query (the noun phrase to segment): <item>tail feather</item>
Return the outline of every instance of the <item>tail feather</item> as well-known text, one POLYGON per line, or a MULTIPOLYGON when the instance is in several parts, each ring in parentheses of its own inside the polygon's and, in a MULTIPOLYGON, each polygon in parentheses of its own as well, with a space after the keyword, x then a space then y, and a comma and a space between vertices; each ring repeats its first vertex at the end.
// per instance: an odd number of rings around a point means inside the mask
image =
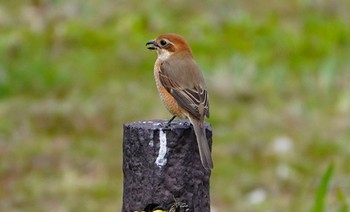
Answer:
POLYGON ((213 163, 211 155, 211 150, 210 152, 208 141, 207 141, 205 129, 204 124, 197 120, 191 117, 189 117, 190 121, 192 124, 194 128, 195 133, 197 140, 198 147, 200 155, 200 158, 204 168, 208 169, 212 169, 213 167, 213 163))

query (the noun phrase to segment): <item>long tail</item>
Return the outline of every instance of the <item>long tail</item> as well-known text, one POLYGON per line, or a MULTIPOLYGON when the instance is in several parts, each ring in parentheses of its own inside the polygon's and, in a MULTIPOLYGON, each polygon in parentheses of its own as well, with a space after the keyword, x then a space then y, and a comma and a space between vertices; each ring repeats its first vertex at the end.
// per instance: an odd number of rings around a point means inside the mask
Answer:
POLYGON ((212 169, 213 167, 213 163, 211 155, 211 151, 210 151, 208 142, 206 136, 204 124, 197 120, 191 117, 189 117, 189 119, 192 124, 194 128, 195 133, 197 140, 198 147, 202 164, 203 164, 203 167, 207 169, 212 169))

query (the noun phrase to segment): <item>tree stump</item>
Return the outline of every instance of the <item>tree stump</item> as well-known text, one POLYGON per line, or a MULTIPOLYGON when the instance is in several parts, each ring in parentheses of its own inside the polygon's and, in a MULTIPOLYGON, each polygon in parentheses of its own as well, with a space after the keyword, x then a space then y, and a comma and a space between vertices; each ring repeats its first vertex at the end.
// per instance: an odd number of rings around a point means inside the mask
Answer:
MULTIPOLYGON (((158 209, 164 210, 177 209, 173 211, 185 211, 206 212, 210 211, 210 206, 209 183, 211 171, 204 168, 201 163, 195 134, 191 124, 187 121, 173 121, 169 127, 166 127, 167 121, 154 120, 152 121, 142 121, 130 123, 124 125, 123 149, 123 168, 124 178, 123 201, 122 212, 151 211, 158 209)), ((205 122, 206 132, 210 148, 212 141, 212 131, 209 124, 205 122)))

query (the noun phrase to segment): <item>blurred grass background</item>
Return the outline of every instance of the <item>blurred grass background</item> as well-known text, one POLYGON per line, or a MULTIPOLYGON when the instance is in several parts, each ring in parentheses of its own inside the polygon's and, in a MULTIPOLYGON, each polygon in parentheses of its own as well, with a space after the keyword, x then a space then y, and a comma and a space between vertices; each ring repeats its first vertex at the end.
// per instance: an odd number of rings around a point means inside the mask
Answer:
POLYGON ((145 48, 145 43, 160 33, 175 32, 184 36, 192 46, 195 57, 205 76, 210 91, 211 117, 208 121, 212 124, 214 135, 213 155, 215 164, 211 180, 212 207, 218 211, 311 211, 322 176, 330 163, 335 165, 324 200, 325 211, 347 211, 350 199, 350 144, 350 2, 345 0, 249 1, 238 0, 198 1, 194 0, 106 1, 86 0, 0 0, 0 211, 119 211, 122 203, 122 124, 138 120, 163 118, 167 120, 170 116, 159 100, 153 80, 153 64, 157 56, 145 48))

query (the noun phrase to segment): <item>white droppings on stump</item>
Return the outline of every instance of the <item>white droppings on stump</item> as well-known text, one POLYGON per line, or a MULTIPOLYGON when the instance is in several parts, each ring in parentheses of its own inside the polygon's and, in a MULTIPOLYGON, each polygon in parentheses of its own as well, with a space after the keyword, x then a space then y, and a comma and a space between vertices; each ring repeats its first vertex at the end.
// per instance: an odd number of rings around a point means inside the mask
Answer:
POLYGON ((164 133, 162 129, 159 129, 159 136, 160 146, 158 156, 155 162, 158 167, 161 167, 165 165, 167 161, 166 157, 167 149, 167 144, 166 133, 164 133))
POLYGON ((159 127, 160 125, 161 127, 161 123, 157 122, 152 124, 154 125, 153 126, 159 127))

